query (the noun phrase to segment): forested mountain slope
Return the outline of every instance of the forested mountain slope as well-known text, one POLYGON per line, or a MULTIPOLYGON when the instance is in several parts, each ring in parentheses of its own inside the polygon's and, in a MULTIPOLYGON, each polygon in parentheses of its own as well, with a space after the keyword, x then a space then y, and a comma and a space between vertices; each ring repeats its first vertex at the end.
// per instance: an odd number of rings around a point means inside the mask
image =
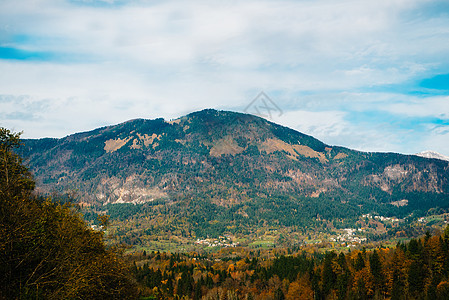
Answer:
MULTIPOLYGON (((157 213, 179 218, 185 217, 195 232, 200 232, 197 225, 211 227, 242 225, 239 229, 264 222, 289 226, 298 225, 305 226, 318 219, 353 218, 364 213, 375 212, 385 215, 404 216, 414 211, 421 212, 433 208, 446 210, 449 204, 449 162, 440 160, 393 153, 368 153, 327 145, 312 137, 252 115, 207 109, 171 121, 138 119, 57 139, 26 140, 21 152, 35 176, 39 191, 69 193, 74 191, 79 202, 92 207, 100 207, 105 204, 121 203, 148 204, 138 212, 147 216, 157 213)), ((137 212, 128 212, 135 216, 137 212)))

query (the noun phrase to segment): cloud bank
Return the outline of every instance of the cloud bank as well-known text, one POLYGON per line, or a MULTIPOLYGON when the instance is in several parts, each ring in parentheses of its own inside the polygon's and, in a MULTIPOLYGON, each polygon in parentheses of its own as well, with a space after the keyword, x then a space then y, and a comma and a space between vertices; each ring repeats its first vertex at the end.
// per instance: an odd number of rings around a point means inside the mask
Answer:
POLYGON ((369 151, 390 151, 413 153, 430 149, 449 155, 449 60, 449 6, 446 1, 415 0, 343 1, 317 0, 249 1, 154 1, 74 0, 70 1, 38 0, 0 1, 0 125, 24 131, 24 137, 64 136, 76 132, 135 118, 175 118, 192 111, 204 108, 228 109, 242 111, 261 90, 267 93, 285 113, 274 121, 317 137, 328 143, 369 151))

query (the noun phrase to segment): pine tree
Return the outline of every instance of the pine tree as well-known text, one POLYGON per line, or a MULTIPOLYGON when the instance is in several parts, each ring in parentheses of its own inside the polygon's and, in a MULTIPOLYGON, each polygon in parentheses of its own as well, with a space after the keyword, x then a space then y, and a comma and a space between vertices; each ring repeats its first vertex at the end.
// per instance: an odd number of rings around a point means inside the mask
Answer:
POLYGON ((325 256, 323 264, 322 279, 323 280, 322 285, 322 290, 324 295, 327 296, 334 287, 336 282, 336 275, 332 267, 333 261, 336 256, 335 252, 327 252, 325 256))
POLYGON ((356 259, 354 266, 355 270, 358 271, 363 270, 361 269, 365 268, 365 262, 363 257, 361 253, 359 252, 356 259))
POLYGON ((285 300, 285 296, 281 288, 279 287, 274 293, 274 299, 277 300, 285 300))
POLYGON ((415 297, 420 298, 424 290, 425 281, 426 275, 424 267, 421 263, 417 261, 413 261, 409 267, 408 278, 409 293, 415 297))
POLYGON ((337 293, 338 299, 346 299, 347 297, 347 292, 349 281, 350 276, 350 272, 348 268, 346 259, 345 255, 341 252, 338 257, 337 262, 340 268, 339 269, 339 274, 337 274, 336 284, 337 288, 337 293))
POLYGON ((376 250, 374 250, 372 254, 369 257, 369 261, 370 271, 374 279, 375 293, 383 293, 383 280, 382 267, 379 256, 376 250))

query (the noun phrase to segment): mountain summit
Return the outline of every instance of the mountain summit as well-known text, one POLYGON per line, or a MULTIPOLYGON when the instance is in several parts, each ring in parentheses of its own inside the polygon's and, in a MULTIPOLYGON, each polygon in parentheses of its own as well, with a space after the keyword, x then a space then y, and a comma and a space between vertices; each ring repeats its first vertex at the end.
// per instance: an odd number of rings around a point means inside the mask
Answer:
POLYGON ((387 214, 404 215, 418 209, 422 210, 438 207, 447 208, 449 163, 441 160, 431 160, 416 156, 391 153, 367 153, 325 144, 310 136, 252 115, 208 109, 192 113, 172 121, 138 119, 57 139, 25 140, 23 154, 36 178, 38 188, 44 192, 58 191, 62 193, 76 191, 77 197, 82 204, 100 209, 104 205, 122 203, 161 205, 178 217, 185 216, 194 226, 213 227, 212 221, 229 225, 229 220, 240 226, 261 222, 274 222, 278 224, 303 225, 317 219, 329 219, 355 217, 364 213, 375 212, 387 214), (398 201, 409 205, 395 206, 398 201))
MULTIPOLYGON (((281 185, 285 190, 295 191, 304 190, 304 194, 318 192, 314 189, 310 189, 312 185, 320 186, 319 177, 325 177, 321 165, 331 165, 346 157, 349 150, 341 148, 332 148, 312 137, 252 115, 207 109, 170 121, 159 119, 151 120, 137 119, 120 124, 73 135, 60 139, 27 140, 25 153, 43 191, 77 189, 80 197, 85 203, 98 203, 143 202, 177 193, 181 194, 195 190, 220 195, 213 197, 213 201, 225 205, 247 197, 248 193, 256 188, 252 183, 255 181, 268 184, 275 192, 281 185), (311 176, 297 170, 296 165, 314 169, 319 173, 311 176)), ((259 185, 258 189, 266 190, 267 186, 259 185)))

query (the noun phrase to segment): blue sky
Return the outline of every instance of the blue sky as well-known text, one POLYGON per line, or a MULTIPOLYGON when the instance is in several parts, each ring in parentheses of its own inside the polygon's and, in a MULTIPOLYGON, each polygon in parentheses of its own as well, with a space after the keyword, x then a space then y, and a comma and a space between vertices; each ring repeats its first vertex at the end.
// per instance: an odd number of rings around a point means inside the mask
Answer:
POLYGON ((430 149, 449 156, 449 2, 424 0, 335 1, 331 0, 232 1, 48 0, 1 0, 0 5, 0 125, 18 131, 24 131, 23 137, 62 137, 69 134, 136 118, 175 118, 199 109, 212 108, 243 111, 262 90, 282 109, 282 115, 275 114, 271 120, 316 137, 331 145, 341 145, 361 150, 414 153, 430 149))

